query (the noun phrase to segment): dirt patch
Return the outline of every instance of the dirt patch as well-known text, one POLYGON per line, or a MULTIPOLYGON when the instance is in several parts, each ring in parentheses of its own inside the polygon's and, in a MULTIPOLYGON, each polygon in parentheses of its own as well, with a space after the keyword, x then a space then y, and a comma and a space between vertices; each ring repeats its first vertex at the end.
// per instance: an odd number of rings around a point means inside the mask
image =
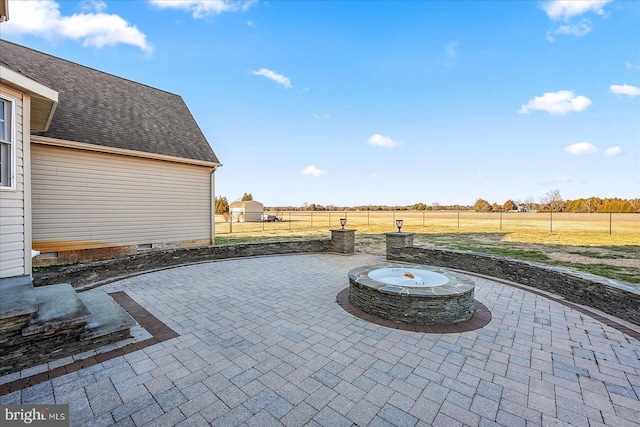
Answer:
MULTIPOLYGON (((640 259, 608 258, 606 256, 598 257, 591 257, 587 255, 582 255, 574 253, 558 252, 550 252, 546 254, 549 258, 557 261, 581 264, 604 264, 614 266, 640 269, 640 259)), ((593 248, 589 249, 593 251, 593 248)))
POLYGON ((385 236, 381 235, 356 235, 355 244, 354 248, 356 252, 366 253, 367 254, 379 256, 384 256, 386 253, 386 240, 385 236))
MULTIPOLYGON (((445 233, 441 234, 415 234, 414 239, 415 246, 436 247, 445 249, 464 250, 503 256, 510 258, 533 261, 572 268, 603 276, 635 283, 640 283, 640 246, 570 246, 566 245, 516 242, 505 241, 503 233, 445 233)), ((356 234, 355 251, 380 256, 384 256, 386 252, 386 239, 385 235, 367 234, 356 234)))

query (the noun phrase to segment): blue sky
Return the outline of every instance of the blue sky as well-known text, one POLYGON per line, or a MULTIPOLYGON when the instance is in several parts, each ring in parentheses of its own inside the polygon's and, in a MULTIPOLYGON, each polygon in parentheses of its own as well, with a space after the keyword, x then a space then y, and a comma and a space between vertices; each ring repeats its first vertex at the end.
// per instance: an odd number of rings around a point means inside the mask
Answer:
POLYGON ((311 203, 344 205, 379 204, 473 204, 478 197, 501 204, 508 200, 538 199, 558 188, 565 199, 595 196, 640 198, 640 1, 262 1, 43 1, 9 2, 10 20, 0 26, 1 37, 78 63, 182 95, 223 165, 216 174, 216 192, 232 201, 247 191, 267 206, 311 203))

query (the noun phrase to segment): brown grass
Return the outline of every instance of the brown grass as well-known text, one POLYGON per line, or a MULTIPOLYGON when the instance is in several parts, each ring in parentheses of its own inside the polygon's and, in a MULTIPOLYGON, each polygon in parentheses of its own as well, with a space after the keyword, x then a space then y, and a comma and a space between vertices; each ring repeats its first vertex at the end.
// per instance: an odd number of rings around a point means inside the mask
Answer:
POLYGON ((362 234, 379 234, 396 230, 395 219, 404 220, 402 231, 421 233, 505 233, 505 241, 565 245, 593 246, 612 245, 640 245, 640 214, 605 214, 543 213, 518 213, 430 212, 403 211, 397 212, 379 211, 361 212, 279 212, 277 216, 284 221, 272 223, 225 223, 220 215, 216 217, 216 234, 220 237, 243 236, 248 237, 302 235, 315 235, 325 233, 332 228, 340 228, 339 218, 347 216, 347 228, 353 228, 362 234))
POLYGON ((275 240, 309 236, 328 236, 331 229, 340 227, 339 218, 347 217, 347 228, 356 229, 356 251, 384 255, 384 232, 396 231, 395 219, 404 220, 402 231, 415 232, 415 244, 421 245, 483 252, 573 268, 616 279, 640 283, 640 214, 628 214, 520 213, 420 212, 411 211, 389 212, 277 212, 284 221, 273 223, 227 223, 220 217, 216 217, 216 243, 275 240))

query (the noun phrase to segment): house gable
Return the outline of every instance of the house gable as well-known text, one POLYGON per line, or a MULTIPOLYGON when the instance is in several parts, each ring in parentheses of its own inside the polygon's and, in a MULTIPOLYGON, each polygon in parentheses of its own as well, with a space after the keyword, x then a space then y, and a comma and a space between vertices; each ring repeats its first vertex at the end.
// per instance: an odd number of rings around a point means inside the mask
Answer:
POLYGON ((130 150, 209 163, 219 167, 219 161, 183 100, 180 96, 96 70, 0 39, 0 63, 13 70, 26 76, 59 93, 59 104, 47 130, 31 133, 53 140, 63 140, 123 150, 130 150))

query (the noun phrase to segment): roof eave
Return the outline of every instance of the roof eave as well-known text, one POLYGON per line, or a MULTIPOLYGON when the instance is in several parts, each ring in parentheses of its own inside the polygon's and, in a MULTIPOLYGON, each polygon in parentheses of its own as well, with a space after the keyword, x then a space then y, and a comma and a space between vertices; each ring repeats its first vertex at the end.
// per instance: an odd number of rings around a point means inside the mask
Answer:
POLYGON ((13 88, 30 96, 31 98, 31 119, 30 126, 33 131, 46 131, 50 124, 58 104, 58 92, 36 81, 5 66, 0 65, 0 83, 13 88))
POLYGON ((31 142, 37 144, 53 146, 97 152, 149 159, 166 161, 205 167, 216 169, 223 166, 220 162, 215 162, 192 159, 139 151, 85 143, 58 139, 36 135, 31 135, 31 142))

